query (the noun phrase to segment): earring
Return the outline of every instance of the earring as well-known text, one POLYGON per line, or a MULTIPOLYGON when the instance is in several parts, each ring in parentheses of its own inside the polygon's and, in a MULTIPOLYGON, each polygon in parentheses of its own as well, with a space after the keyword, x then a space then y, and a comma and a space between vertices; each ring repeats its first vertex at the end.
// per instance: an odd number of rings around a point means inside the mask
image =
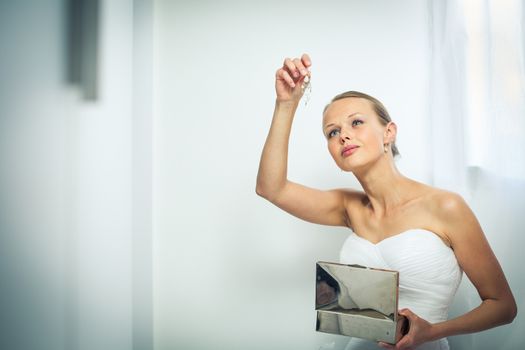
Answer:
POLYGON ((388 143, 384 145, 384 153, 387 153, 388 151, 388 143))

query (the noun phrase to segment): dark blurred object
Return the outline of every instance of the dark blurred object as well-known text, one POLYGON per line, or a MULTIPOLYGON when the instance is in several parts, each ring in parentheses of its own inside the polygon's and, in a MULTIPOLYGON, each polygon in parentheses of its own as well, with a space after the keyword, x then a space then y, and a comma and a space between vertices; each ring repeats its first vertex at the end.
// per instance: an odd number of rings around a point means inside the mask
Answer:
POLYGON ((99 37, 99 0, 67 0, 67 71, 67 81, 72 84, 78 86, 81 90, 84 99, 89 100, 96 100, 98 96, 98 77, 99 37))

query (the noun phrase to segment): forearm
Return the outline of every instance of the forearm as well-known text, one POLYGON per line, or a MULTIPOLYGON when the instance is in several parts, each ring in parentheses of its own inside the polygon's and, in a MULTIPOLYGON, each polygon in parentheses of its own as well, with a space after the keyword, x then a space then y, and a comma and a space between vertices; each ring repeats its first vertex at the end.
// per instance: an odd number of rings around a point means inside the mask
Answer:
POLYGON ((298 105, 298 102, 288 102, 284 103, 277 101, 275 107, 271 126, 262 152, 257 179, 257 183, 256 192, 260 195, 267 198, 271 197, 283 187, 287 180, 288 144, 294 115, 298 105))
POLYGON ((513 303, 500 300, 490 299, 485 299, 479 306, 467 313, 456 318, 432 325, 432 333, 430 341, 450 336, 462 334, 478 332, 494 327, 512 322, 516 313, 515 307, 512 307, 513 303))

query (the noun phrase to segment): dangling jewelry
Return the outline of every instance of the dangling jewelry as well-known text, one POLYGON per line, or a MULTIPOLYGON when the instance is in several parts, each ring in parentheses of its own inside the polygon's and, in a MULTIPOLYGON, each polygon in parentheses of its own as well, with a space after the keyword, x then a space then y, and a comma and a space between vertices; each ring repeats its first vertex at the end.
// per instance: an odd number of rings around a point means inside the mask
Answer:
POLYGON ((304 78, 302 86, 301 84, 302 93, 304 94, 304 98, 305 106, 307 105, 310 99, 311 91, 312 91, 311 82, 311 74, 309 71, 308 73, 304 78))
POLYGON ((388 151, 388 143, 384 145, 384 153, 387 153, 388 151))

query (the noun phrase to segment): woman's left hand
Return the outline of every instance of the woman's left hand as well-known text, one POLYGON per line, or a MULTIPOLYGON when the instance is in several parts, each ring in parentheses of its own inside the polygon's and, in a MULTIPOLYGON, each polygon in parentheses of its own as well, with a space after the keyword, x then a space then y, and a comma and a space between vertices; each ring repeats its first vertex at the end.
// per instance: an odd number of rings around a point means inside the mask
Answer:
POLYGON ((402 350, 403 349, 410 350, 427 341, 431 340, 431 336, 432 324, 425 320, 419 317, 409 309, 403 309, 399 311, 399 314, 404 316, 408 319, 409 325, 409 331, 394 345, 382 342, 377 343, 382 347, 388 349, 402 350))

